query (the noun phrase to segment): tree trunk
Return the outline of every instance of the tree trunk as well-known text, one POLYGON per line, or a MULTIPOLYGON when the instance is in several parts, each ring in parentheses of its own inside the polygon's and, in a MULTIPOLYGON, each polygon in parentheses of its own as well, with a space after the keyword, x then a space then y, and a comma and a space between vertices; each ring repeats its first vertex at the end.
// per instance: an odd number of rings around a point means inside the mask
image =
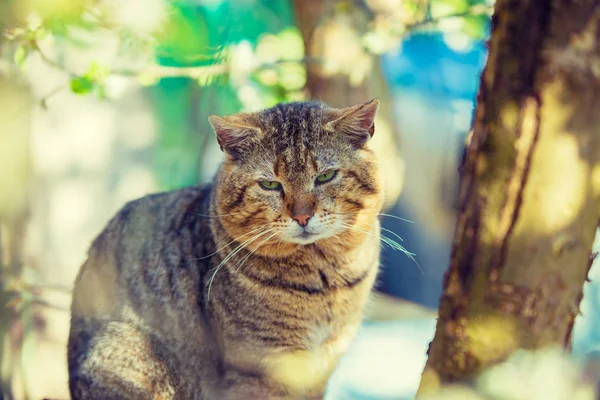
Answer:
POLYGON ((600 3, 594 0, 497 0, 487 64, 482 75, 473 133, 465 162, 461 169, 460 206, 449 267, 445 275, 436 333, 428 351, 429 357, 422 378, 419 395, 434 392, 443 384, 466 380, 476 375, 483 369, 501 361, 518 348, 535 349, 551 346, 569 347, 572 329, 582 295, 582 288, 591 264, 590 255, 599 217, 600 171, 600 3))
POLYGON ((375 123, 377 129, 371 145, 377 153, 382 169, 391 172, 384 175, 385 204, 386 209, 394 205, 400 194, 403 184, 404 164, 399 155, 398 130, 393 117, 393 106, 386 82, 381 70, 378 58, 366 52, 359 40, 360 36, 367 28, 368 10, 346 1, 292 0, 298 28, 304 40, 305 54, 311 62, 307 63, 307 83, 306 88, 311 99, 320 100, 333 107, 345 107, 365 102, 373 98, 381 99, 380 108, 375 123))

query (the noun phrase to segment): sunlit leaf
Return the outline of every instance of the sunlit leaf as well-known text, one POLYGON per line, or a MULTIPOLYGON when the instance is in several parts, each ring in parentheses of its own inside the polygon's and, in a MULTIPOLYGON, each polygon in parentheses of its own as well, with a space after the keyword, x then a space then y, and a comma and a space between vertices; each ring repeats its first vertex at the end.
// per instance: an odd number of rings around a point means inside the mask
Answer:
POLYGON ((276 70, 271 68, 267 68, 263 69, 260 69, 256 74, 256 76, 259 82, 264 85, 268 86, 272 86, 278 83, 279 76, 276 70))
MULTIPOLYGON (((208 46, 208 39, 209 33, 202 10, 194 7, 182 7, 180 8, 174 8, 165 20, 164 25, 157 36, 160 44, 157 51, 161 56, 161 64, 170 65, 184 65, 189 66, 206 64, 206 57, 203 56, 209 51, 208 46), (196 55, 201 55, 200 59, 197 59, 196 55)), ((216 55, 217 51, 210 51, 213 55, 208 61, 216 55)))
POLYGON ((279 40, 278 47, 278 54, 282 59, 287 60, 301 60, 304 56, 304 45, 302 37, 298 29, 294 27, 292 27, 284 30, 277 35, 279 40))
POLYGON ((22 66, 24 63, 28 54, 28 49, 23 45, 21 45, 16 48, 13 57, 14 62, 19 66, 22 66))
POLYGON ((83 0, 30 0, 28 2, 32 11, 38 14, 43 20, 51 18, 62 19, 64 20, 80 16, 84 10, 87 2, 83 0))
POLYGON ((96 62, 91 62, 88 70, 84 76, 91 81, 97 83, 103 82, 107 78, 110 73, 110 70, 96 62))
POLYGON ((71 79, 70 86, 72 92, 77 94, 81 94, 81 95, 90 93, 94 88, 94 82, 87 77, 84 76, 80 77, 76 77, 71 79))
POLYGON ((486 37, 488 33, 489 19, 487 15, 469 15, 464 18, 464 22, 463 29, 464 33, 476 39, 482 39, 486 37))
POLYGON ((279 51, 279 38, 272 34, 266 34, 261 36, 257 44, 255 52, 258 59, 263 63, 272 63, 278 60, 280 56, 279 51))
POLYGON ((301 64, 297 63, 285 63, 278 66, 279 81, 283 88, 289 91, 293 90, 297 90, 303 87, 306 83, 306 70, 301 64))
POLYGON ((384 31, 378 32, 369 32, 363 36, 362 40, 366 48, 373 54, 380 55, 388 51, 397 44, 397 38, 384 31))
POLYGON ((307 100, 305 92, 300 90, 296 90, 298 91, 292 91, 287 93, 286 96, 288 101, 305 101, 307 100))
POLYGON ((430 7, 430 11, 432 18, 438 18, 450 15, 454 15, 464 13, 468 11, 470 5, 468 0, 432 0, 430 7))
POLYGON ((230 69, 230 78, 236 86, 244 83, 255 69, 258 64, 258 61, 253 51, 251 43, 247 41, 241 41, 239 44, 230 46, 230 55, 229 59, 230 69))

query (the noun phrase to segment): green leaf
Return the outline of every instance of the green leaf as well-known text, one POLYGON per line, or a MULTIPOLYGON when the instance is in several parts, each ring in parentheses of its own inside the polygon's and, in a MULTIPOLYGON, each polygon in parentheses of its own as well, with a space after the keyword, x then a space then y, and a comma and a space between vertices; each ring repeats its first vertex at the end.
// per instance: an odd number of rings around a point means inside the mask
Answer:
POLYGON ((87 72, 85 73, 84 77, 91 81, 95 83, 104 82, 109 75, 111 71, 107 68, 94 61, 92 61, 87 72))
POLYGON ((105 90, 104 83, 110 72, 108 69, 100 65, 96 62, 91 62, 87 72, 84 75, 72 78, 70 85, 72 92, 78 94, 87 94, 95 90, 99 98, 105 98, 105 90))
POLYGON ((14 53, 13 58, 14 62, 19 66, 21 67, 24 63, 28 54, 28 49, 23 45, 19 45, 21 46, 18 46, 14 53))
POLYGON ((483 39, 488 35, 489 19, 488 15, 470 15, 463 18, 463 29, 464 33, 475 39, 483 39))
POLYGON ((190 66, 205 65, 207 61, 212 62, 215 55, 215 50, 208 47, 209 30, 203 10, 197 7, 187 6, 180 7, 175 7, 169 15, 163 27, 157 35, 159 41, 159 45, 157 51, 160 55, 159 63, 165 65, 180 65, 190 66))
POLYGON ((435 0, 431 2, 430 7, 431 16, 435 19, 444 17, 449 15, 453 15, 462 13, 467 12, 469 8, 469 4, 468 0, 435 0))
POLYGON ((95 85, 93 81, 88 78, 84 76, 85 77, 76 77, 71 79, 70 87, 72 92, 78 94, 88 94, 93 90, 95 85))

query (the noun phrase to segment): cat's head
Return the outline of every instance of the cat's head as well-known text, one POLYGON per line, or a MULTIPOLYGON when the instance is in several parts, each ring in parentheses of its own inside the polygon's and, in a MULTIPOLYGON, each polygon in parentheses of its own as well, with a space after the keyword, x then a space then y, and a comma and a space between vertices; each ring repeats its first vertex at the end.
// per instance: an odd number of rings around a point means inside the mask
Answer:
POLYGON ((253 239, 253 245, 247 246, 286 253, 302 245, 325 243, 332 245, 357 241, 369 233, 381 209, 383 199, 382 184, 374 153, 366 145, 374 133, 374 120, 379 103, 376 99, 366 103, 343 109, 335 109, 318 102, 302 102, 283 104, 256 113, 242 113, 226 117, 211 116, 210 120, 226 158, 218 176, 216 187, 216 210, 227 232, 241 242, 253 239))

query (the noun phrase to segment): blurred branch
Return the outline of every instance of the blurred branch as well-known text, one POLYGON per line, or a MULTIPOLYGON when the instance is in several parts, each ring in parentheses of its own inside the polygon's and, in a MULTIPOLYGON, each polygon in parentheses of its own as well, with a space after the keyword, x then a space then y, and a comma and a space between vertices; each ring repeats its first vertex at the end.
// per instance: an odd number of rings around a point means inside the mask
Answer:
MULTIPOLYGON (((109 75, 136 78, 148 80, 158 80, 164 78, 175 78, 180 77, 196 79, 218 76, 228 74, 231 70, 231 63, 220 56, 221 52, 213 57, 216 62, 210 65, 188 67, 152 65, 146 68, 134 69, 117 69, 107 71, 109 75)), ((431 26, 442 21, 454 18, 462 18, 470 16, 491 15, 492 7, 485 4, 478 4, 463 12, 436 17, 427 17, 419 21, 408 24, 400 23, 389 29, 388 34, 398 39, 410 32, 431 26)), ((36 31, 23 30, 22 34, 11 34, 3 31, 3 36, 9 42, 17 43, 21 41, 23 46, 28 49, 27 53, 37 52, 46 64, 64 72, 72 78, 83 76, 61 64, 47 54, 41 47, 36 38, 36 31)), ((248 69, 254 71, 271 68, 281 64, 294 63, 323 63, 324 59, 312 57, 307 57, 296 60, 281 60, 265 64, 258 64, 248 69)), ((107 26, 100 21, 96 21, 98 27, 109 28, 121 35, 117 26, 107 26)), ((369 19, 376 18, 379 14, 375 13, 369 13, 369 19)), ((44 108, 47 98, 43 98, 40 102, 44 108)), ((206 55, 202 59, 210 59, 212 56, 206 55)), ((54 92, 46 97, 51 97, 54 92)), ((62 89, 58 87, 57 92, 62 89)))
POLYGON ((17 295, 10 299, 6 307, 16 311, 14 312, 19 312, 27 305, 36 305, 44 307, 53 309, 59 311, 69 311, 69 307, 57 305, 50 302, 42 298, 38 297, 29 298, 21 295, 17 295))
POLYGON ((43 292, 48 290, 61 293, 66 296, 70 296, 71 290, 65 287, 52 285, 27 285, 17 280, 12 279, 12 282, 2 288, 2 293, 10 299, 5 303, 5 307, 12 310, 17 313, 20 313, 26 305, 37 305, 50 308, 61 311, 69 311, 68 307, 55 304, 43 298, 42 293, 43 292))
POLYGON ((40 106, 45 110, 49 109, 47 104, 50 99, 65 89, 69 88, 69 82, 65 82, 52 90, 47 94, 38 100, 40 106))
POLYGON ((71 289, 67 287, 59 285, 50 285, 46 284, 42 285, 34 285, 28 284, 30 285, 26 285, 27 290, 31 291, 32 293, 36 293, 40 291, 45 291, 45 290, 63 293, 64 294, 71 294, 71 289))
MULTIPOLYGON (((182 77, 194 79, 210 76, 224 75, 230 72, 231 66, 229 62, 224 62, 211 65, 189 67, 167 66, 156 65, 143 69, 120 69, 110 70, 109 74, 126 77, 149 77, 157 79, 182 77)), ((31 46, 40 56, 43 61, 49 65, 66 73, 71 77, 78 77, 80 74, 70 70, 50 57, 44 52, 36 41, 32 41, 31 46)), ((278 60, 274 62, 258 64, 252 68, 252 71, 273 68, 279 65, 293 63, 301 63, 305 64, 322 62, 322 60, 314 57, 306 57, 296 60, 278 60)), ((48 97, 54 93, 53 91, 48 97)), ((58 92, 61 89, 57 88, 58 92)))
POLYGON ((67 287, 60 285, 47 285, 31 284, 27 283, 20 279, 12 279, 9 277, 5 277, 4 281, 0 288, 9 293, 29 293, 33 295, 37 295, 45 291, 51 291, 70 295, 71 289, 67 287))
POLYGON ((471 16, 480 16, 484 15, 491 16, 493 13, 493 6, 488 5, 484 4, 479 4, 469 8, 469 9, 463 12, 450 14, 433 18, 429 17, 417 22, 406 26, 405 31, 400 33, 407 32, 430 26, 445 20, 456 18, 463 18, 471 16))

